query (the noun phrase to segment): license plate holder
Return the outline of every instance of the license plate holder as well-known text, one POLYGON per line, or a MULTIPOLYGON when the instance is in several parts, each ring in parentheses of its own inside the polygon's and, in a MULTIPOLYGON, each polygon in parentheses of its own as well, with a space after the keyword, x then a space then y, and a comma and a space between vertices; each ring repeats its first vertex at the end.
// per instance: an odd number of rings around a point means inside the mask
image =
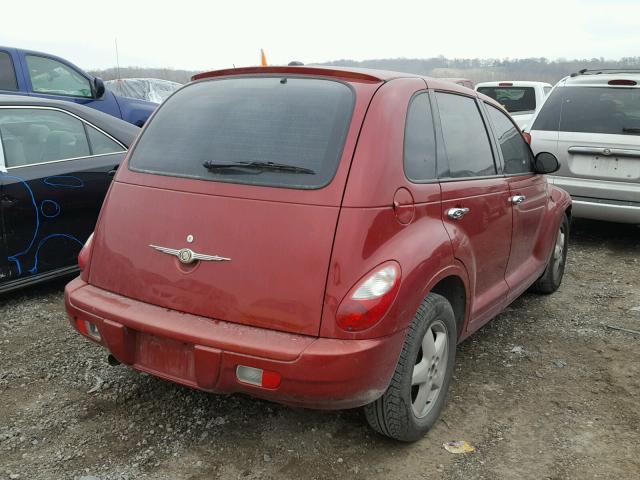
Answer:
POLYGON ((178 380, 183 383, 186 382, 193 383, 196 379, 194 359, 193 345, 171 339, 140 332, 137 332, 136 344, 135 365, 142 370, 150 372, 162 377, 178 380))

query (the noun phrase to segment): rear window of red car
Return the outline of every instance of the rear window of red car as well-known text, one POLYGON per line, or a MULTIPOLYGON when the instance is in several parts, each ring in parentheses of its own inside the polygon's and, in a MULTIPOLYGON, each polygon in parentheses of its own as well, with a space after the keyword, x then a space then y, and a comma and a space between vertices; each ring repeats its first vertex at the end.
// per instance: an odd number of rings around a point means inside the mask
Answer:
POLYGON ((201 81, 178 91, 162 105, 145 130, 131 154, 129 168, 134 171, 214 181, 306 189, 320 188, 330 183, 337 169, 350 123, 356 96, 351 88, 342 82, 315 78, 261 76, 257 77, 238 77, 201 81))

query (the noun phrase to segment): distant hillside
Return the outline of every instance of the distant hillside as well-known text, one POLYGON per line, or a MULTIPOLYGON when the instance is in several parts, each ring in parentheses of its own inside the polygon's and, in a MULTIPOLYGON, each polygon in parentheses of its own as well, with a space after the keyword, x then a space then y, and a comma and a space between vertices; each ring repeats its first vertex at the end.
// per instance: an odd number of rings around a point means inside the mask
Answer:
POLYGON ((545 81, 553 84, 565 76, 582 69, 629 68, 640 69, 640 57, 623 58, 618 61, 606 60, 602 58, 551 61, 545 58, 511 59, 449 59, 441 56, 427 59, 415 59, 401 58, 358 61, 350 60, 339 60, 318 64, 322 65, 348 66, 380 69, 412 73, 437 77, 459 77, 468 78, 476 82, 507 79, 520 80, 545 81))
MULTIPOLYGON (((509 59, 451 59, 442 56, 433 58, 421 59, 396 58, 392 59, 378 59, 359 61, 345 59, 316 64, 321 65, 348 66, 370 68, 412 73, 438 77, 459 77, 468 78, 476 82, 507 79, 546 81, 553 84, 563 77, 584 68, 594 69, 617 68, 631 68, 640 69, 640 57, 629 57, 618 60, 606 60, 602 58, 567 60, 562 59, 551 61, 545 58, 509 59)), ((167 68, 120 67, 120 78, 148 77, 164 79, 186 84, 197 71, 179 70, 167 68)), ((108 69, 91 71, 93 75, 109 80, 118 78, 118 71, 115 67, 108 69)))

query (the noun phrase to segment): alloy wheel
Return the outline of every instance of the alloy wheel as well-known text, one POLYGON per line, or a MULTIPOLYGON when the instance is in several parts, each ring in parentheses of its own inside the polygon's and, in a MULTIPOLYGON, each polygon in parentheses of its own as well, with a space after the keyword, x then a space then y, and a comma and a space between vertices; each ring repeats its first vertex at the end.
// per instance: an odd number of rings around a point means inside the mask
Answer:
POLYGON ((430 412, 442 390, 445 374, 447 368, 449 343, 447 329, 444 322, 437 320, 427 330, 423 338, 414 366, 412 376, 411 400, 413 413, 418 418, 422 418, 430 412))

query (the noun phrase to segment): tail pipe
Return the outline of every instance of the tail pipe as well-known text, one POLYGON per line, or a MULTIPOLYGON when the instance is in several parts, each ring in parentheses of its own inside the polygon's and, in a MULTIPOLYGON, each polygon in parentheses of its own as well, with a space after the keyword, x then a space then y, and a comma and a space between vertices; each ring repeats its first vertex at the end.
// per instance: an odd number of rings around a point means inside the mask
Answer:
POLYGON ((121 362, 115 358, 112 354, 109 354, 107 360, 108 364, 111 366, 117 366, 121 364, 121 362))

